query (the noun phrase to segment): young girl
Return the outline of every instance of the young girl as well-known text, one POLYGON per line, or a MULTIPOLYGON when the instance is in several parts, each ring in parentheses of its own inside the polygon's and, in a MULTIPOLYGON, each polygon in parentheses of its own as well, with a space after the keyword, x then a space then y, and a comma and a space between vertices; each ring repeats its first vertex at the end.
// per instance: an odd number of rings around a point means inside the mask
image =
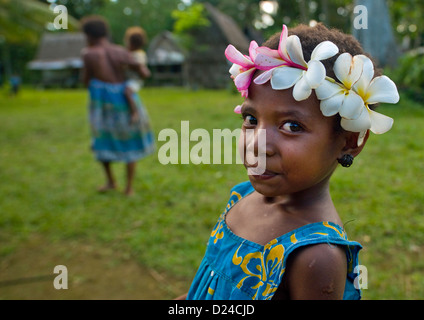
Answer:
POLYGON ((88 45, 82 52, 84 64, 84 82, 90 92, 90 121, 92 136, 92 149, 96 155, 96 159, 102 163, 106 176, 106 184, 98 190, 102 192, 109 190, 116 189, 116 183, 111 168, 111 163, 118 161, 126 163, 127 179, 124 194, 129 195, 133 193, 133 183, 136 161, 154 151, 154 141, 147 114, 138 96, 134 93, 133 97, 139 117, 137 121, 130 121, 133 114, 125 95, 126 84, 125 79, 125 71, 128 66, 144 78, 149 76, 150 72, 145 65, 137 63, 127 50, 120 46, 112 44, 108 41, 108 24, 103 18, 96 16, 90 16, 83 19, 82 28, 87 38, 88 45))
POLYGON ((261 47, 252 41, 248 57, 243 55, 230 45, 226 51, 226 56, 234 64, 230 70, 236 86, 245 98, 244 103, 234 110, 243 115, 242 135, 240 139, 241 151, 245 155, 244 165, 248 169, 249 181, 235 186, 231 191, 227 206, 212 232, 205 255, 188 293, 187 299, 360 299, 360 291, 355 279, 358 274, 358 255, 361 245, 348 239, 341 220, 331 198, 329 190, 330 179, 338 164, 348 168, 362 150, 370 132, 383 133, 391 128, 393 120, 370 109, 371 105, 380 102, 396 103, 399 98, 395 84, 385 76, 376 76, 373 64, 353 37, 323 26, 309 27, 301 25, 289 31, 284 25, 282 33, 272 37, 261 47), (253 152, 256 157, 262 152, 266 159, 266 172, 255 172, 258 163, 248 163, 249 145, 254 145, 253 152), (265 145, 258 145, 259 130, 265 131, 265 145), (255 141, 248 141, 246 132, 253 129, 255 141))
MULTIPOLYGON (((147 41, 147 37, 145 32, 142 28, 138 27, 131 27, 126 30, 124 39, 125 45, 128 50, 129 50, 135 61, 144 66, 147 66, 147 55, 143 49, 147 41)), ((143 85, 143 81, 137 73, 131 70, 128 70, 127 75, 127 84, 125 94, 130 105, 131 109, 131 121, 136 122, 139 117, 137 110, 136 104, 133 98, 134 94, 135 94, 140 90, 143 85)))

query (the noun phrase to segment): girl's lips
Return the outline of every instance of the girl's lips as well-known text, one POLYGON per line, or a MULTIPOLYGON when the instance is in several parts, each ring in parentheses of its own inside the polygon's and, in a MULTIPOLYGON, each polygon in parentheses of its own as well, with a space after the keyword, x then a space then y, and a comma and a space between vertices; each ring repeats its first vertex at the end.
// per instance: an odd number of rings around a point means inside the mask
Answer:
POLYGON ((258 169, 255 167, 251 167, 247 169, 250 169, 249 175, 250 175, 256 178, 261 180, 265 180, 270 179, 278 175, 280 175, 279 174, 269 170, 265 170, 265 172, 262 172, 262 170, 259 174, 255 173, 255 169, 258 169))

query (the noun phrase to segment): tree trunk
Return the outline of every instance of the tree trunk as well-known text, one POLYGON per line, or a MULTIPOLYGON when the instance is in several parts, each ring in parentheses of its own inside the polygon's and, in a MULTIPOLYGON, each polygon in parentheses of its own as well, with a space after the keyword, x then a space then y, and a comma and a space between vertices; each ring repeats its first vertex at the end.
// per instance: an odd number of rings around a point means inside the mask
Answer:
POLYGON ((380 67, 389 66, 394 66, 399 55, 399 51, 394 36, 386 0, 355 0, 355 7, 357 10, 353 17, 353 26, 352 33, 361 43, 365 51, 372 55, 377 61, 380 67), (363 6, 367 8, 367 16, 365 12, 358 6, 363 6))
POLYGON ((307 3, 306 4, 305 0, 299 0, 299 4, 300 20, 301 23, 308 25, 309 21, 308 16, 308 8, 309 10, 307 3))
POLYGON ((328 0, 321 0, 321 11, 323 15, 324 20, 323 18, 322 22, 327 26, 329 25, 329 15, 328 0))

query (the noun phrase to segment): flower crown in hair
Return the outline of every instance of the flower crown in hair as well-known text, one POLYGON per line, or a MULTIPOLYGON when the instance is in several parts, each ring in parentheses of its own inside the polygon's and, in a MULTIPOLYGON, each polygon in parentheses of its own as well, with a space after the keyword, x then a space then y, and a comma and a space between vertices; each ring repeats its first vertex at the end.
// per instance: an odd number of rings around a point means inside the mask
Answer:
MULTIPOLYGON (((364 55, 353 56, 348 53, 340 54, 335 63, 333 69, 338 81, 326 75, 326 70, 321 61, 335 56, 339 51, 338 47, 330 41, 324 41, 317 45, 313 51, 309 62, 305 62, 300 39, 297 35, 288 36, 288 29, 284 24, 277 51, 266 47, 259 47, 255 40, 250 43, 249 56, 241 54, 234 46, 230 45, 226 48, 225 55, 233 64, 229 71, 239 92, 246 98, 248 97, 248 90, 252 80, 257 84, 263 84, 270 81, 272 89, 279 90, 293 88, 293 96, 295 100, 300 101, 307 99, 314 89, 320 104, 320 108, 324 116, 340 115, 342 129, 353 132, 359 132, 358 145, 361 145, 368 129, 379 135, 390 130, 393 124, 393 119, 370 109, 369 105, 380 103, 398 103, 399 96, 395 83, 386 76, 381 76, 374 78, 374 66, 371 60, 364 55), (256 70, 264 71, 253 80, 253 76, 256 70)), ((240 106, 235 109, 235 113, 240 113, 240 106)))

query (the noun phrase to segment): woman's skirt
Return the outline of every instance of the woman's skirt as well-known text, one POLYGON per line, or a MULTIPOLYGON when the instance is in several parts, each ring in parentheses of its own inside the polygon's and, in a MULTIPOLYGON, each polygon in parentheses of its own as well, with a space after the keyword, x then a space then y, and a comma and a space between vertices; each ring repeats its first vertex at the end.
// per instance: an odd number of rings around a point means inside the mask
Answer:
POLYGON ((90 81, 89 86, 90 99, 89 112, 89 116, 92 138, 92 149, 95 154, 97 160, 103 162, 114 162, 118 161, 127 163, 136 161, 154 152, 155 148, 154 137, 147 112, 143 105, 141 100, 137 93, 133 93, 133 99, 137 107, 139 118, 135 123, 130 123, 130 107, 125 95, 126 83, 107 83, 95 79, 90 81))

